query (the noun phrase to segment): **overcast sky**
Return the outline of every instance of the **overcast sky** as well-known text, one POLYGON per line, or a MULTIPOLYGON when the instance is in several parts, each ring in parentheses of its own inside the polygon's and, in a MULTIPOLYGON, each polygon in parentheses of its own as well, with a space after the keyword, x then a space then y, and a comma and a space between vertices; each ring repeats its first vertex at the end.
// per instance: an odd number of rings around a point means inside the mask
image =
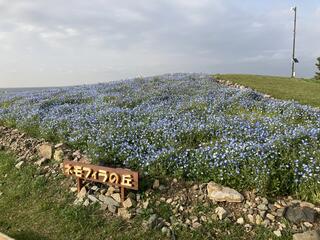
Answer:
POLYGON ((301 60, 297 67, 297 76, 311 77, 314 73, 316 57, 320 56, 320 0, 298 1, 276 0, 134 0, 0 0, 0 87, 28 87, 72 85, 111 81, 129 77, 153 75, 174 72, 242 73, 281 75, 290 75, 292 40, 292 27, 293 13, 289 10, 295 3, 298 7, 297 57, 301 60))

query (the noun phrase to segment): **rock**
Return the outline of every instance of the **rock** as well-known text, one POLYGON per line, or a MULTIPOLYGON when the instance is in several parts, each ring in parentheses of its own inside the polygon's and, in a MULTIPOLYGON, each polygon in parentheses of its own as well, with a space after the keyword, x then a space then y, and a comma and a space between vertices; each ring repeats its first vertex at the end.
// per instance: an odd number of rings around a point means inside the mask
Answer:
POLYGON ((255 219, 253 215, 252 214, 248 214, 247 219, 248 217, 249 222, 254 224, 255 223, 255 219))
POLYGON ((193 222, 195 223, 192 223, 192 228, 196 229, 202 226, 201 223, 197 222, 193 222))
POLYGON ((275 231, 272 232, 278 237, 281 237, 282 235, 281 231, 279 230, 277 230, 275 231))
POLYGON ((120 206, 119 202, 118 202, 111 197, 102 195, 98 195, 100 196, 98 197, 100 201, 104 202, 105 204, 110 205, 117 207, 121 207, 120 206))
POLYGON ((78 198, 76 199, 75 200, 73 204, 75 205, 78 205, 82 204, 83 200, 83 198, 78 198))
POLYGON ((88 199, 87 198, 83 204, 83 205, 87 207, 87 205, 88 207, 90 203, 88 199))
POLYGON ((113 194, 114 194, 115 190, 115 188, 111 186, 110 186, 107 191, 107 194, 105 195, 109 195, 109 196, 113 194))
POLYGON ((123 207, 126 208, 130 208, 136 206, 136 202, 130 198, 127 198, 123 203, 123 207))
POLYGON ((152 214, 149 218, 148 220, 148 224, 149 228, 153 229, 157 224, 158 220, 157 222, 158 218, 157 220, 157 216, 156 214, 152 214))
POLYGON ((224 208, 220 207, 217 207, 215 210, 215 212, 218 216, 219 219, 222 220, 227 216, 227 212, 224 208))
POLYGON ((263 221, 263 218, 259 215, 256 216, 256 221, 255 222, 257 225, 261 225, 263 221))
POLYGON ((260 210, 263 211, 267 211, 268 209, 268 207, 264 204, 260 204, 256 207, 260 210))
POLYGON ((100 205, 100 210, 105 211, 108 207, 108 205, 102 202, 100 205))
POLYGON ((77 187, 71 187, 70 190, 72 192, 76 192, 77 191, 77 187))
POLYGON ((60 144, 57 144, 53 147, 56 149, 63 147, 65 145, 62 143, 58 143, 60 144))
POLYGON ((197 184, 193 186, 190 188, 194 191, 198 190, 199 188, 199 186, 197 184))
POLYGON ((39 156, 42 158, 51 159, 53 154, 53 150, 52 145, 48 144, 44 144, 40 146, 39 149, 39 156))
POLYGON ((24 165, 24 161, 21 161, 15 165, 15 168, 20 169, 21 169, 22 165, 24 165))
POLYGON ((303 225, 308 228, 312 228, 313 226, 314 225, 308 222, 304 222, 303 225))
POLYGON ((320 234, 316 231, 306 231, 308 232, 294 234, 293 236, 293 240, 320 240, 320 234))
POLYGON ((73 151, 72 156, 80 159, 81 158, 81 154, 80 150, 78 150, 74 152, 73 151))
POLYGON ((278 210, 277 208, 276 215, 279 217, 283 217, 285 213, 285 210, 287 209, 283 208, 279 208, 278 210))
POLYGON ((316 212, 312 209, 307 207, 302 208, 298 206, 291 206, 286 209, 285 215, 284 215, 286 219, 293 223, 298 224, 301 222, 307 222, 314 223, 315 219, 316 212))
POLYGON ((263 219, 266 215, 266 211, 259 211, 259 217, 260 215, 263 219))
POLYGON ((301 202, 300 205, 300 207, 306 207, 314 209, 315 207, 315 205, 311 203, 307 202, 301 202))
POLYGON ((92 195, 88 195, 88 199, 92 201, 93 202, 99 202, 99 201, 96 197, 92 195))
POLYGON ((170 204, 174 201, 173 200, 172 198, 168 198, 166 201, 166 203, 170 204))
POLYGON ((263 197, 262 199, 261 197, 262 203, 262 204, 267 205, 269 204, 268 199, 263 197))
POLYGON ((107 205, 107 207, 110 212, 115 214, 117 211, 117 207, 114 205, 107 205))
POLYGON ((236 222, 241 225, 243 225, 245 222, 243 217, 239 217, 241 218, 238 218, 236 222))
POLYGON ((147 200, 142 203, 143 209, 147 209, 149 205, 149 200, 147 200))
POLYGON ((262 225, 264 225, 266 227, 270 226, 271 222, 269 219, 265 219, 262 223, 262 225))
POLYGON ((273 222, 274 220, 275 222, 275 216, 269 213, 266 215, 267 218, 273 222))
POLYGON ((46 158, 42 158, 34 163, 37 164, 35 165, 41 166, 46 163, 47 163, 48 159, 46 158))
POLYGON ((158 189, 160 186, 160 181, 157 179, 156 179, 153 184, 153 188, 152 186, 153 189, 158 189))
POLYGON ((165 190, 167 188, 163 185, 160 185, 158 189, 161 191, 165 190))
POLYGON ((77 193, 77 198, 79 198, 83 199, 86 195, 87 191, 86 192, 86 187, 82 187, 82 188, 78 194, 77 193))
POLYGON ((132 215, 126 208, 119 208, 118 211, 118 216, 122 217, 124 219, 129 219, 133 216, 132 215))
POLYGON ((244 225, 245 229, 246 232, 250 232, 252 230, 252 226, 250 224, 246 224, 244 225))
POLYGON ((115 193, 110 196, 119 203, 121 203, 121 197, 119 193, 115 193))
POLYGON ((162 234, 166 235, 169 239, 171 235, 171 230, 167 227, 165 226, 161 228, 161 230, 162 234))
POLYGON ((217 202, 224 202, 222 201, 231 202, 242 202, 244 198, 240 193, 235 190, 228 187, 225 187, 220 185, 213 182, 209 182, 207 185, 207 190, 209 199, 210 199, 217 202))
POLYGON ((64 158, 64 154, 63 150, 59 149, 54 152, 54 157, 53 157, 55 161, 60 162, 62 162, 64 158))

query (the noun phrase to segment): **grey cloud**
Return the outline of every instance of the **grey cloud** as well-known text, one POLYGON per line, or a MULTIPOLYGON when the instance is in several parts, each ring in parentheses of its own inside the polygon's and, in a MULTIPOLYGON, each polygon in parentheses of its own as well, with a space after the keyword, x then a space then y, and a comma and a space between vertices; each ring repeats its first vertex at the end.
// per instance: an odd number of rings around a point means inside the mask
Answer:
MULTIPOLYGON (((253 6, 252 1, 245 1, 248 5, 252 5, 253 9, 242 6, 236 0, 192 0, 188 1, 178 0, 139 0, 135 1, 97 0, 92 1, 80 0, 41 0, 28 1, 24 0, 10 1, 0 0, 0 12, 5 20, 0 23, 0 54, 6 58, 0 58, 0 69, 3 73, 0 80, 0 87, 23 84, 28 85, 66 85, 110 80, 125 77, 174 71, 241 72, 284 75, 289 73, 292 27, 292 16, 286 6, 275 1, 270 1, 270 11, 262 11, 253 6), (5 69, 16 69, 13 74, 5 69)), ((301 75, 312 76, 314 68, 312 63, 316 55, 320 55, 320 48, 317 43, 320 33, 315 23, 320 21, 319 3, 308 18, 301 17, 299 42, 297 52, 302 60, 298 68, 301 75)))

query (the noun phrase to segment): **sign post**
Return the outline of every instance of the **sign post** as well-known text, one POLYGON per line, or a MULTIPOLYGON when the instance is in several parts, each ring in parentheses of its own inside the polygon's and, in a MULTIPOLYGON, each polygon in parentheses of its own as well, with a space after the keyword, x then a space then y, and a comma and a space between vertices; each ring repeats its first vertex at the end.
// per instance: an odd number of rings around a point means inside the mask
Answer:
POLYGON ((118 168, 112 168, 94 165, 85 164, 73 161, 63 161, 63 171, 66 176, 73 176, 77 178, 77 189, 79 193, 81 190, 83 181, 91 181, 95 182, 104 183, 110 186, 118 186, 121 190, 121 200, 123 203, 125 196, 125 189, 138 190, 138 172, 135 172, 128 169, 118 168))

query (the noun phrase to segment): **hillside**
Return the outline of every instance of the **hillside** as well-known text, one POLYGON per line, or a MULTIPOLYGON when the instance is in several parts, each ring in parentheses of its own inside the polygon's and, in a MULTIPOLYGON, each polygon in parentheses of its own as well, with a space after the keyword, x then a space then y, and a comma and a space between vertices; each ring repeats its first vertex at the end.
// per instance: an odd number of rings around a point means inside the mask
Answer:
POLYGON ((8 93, 0 96, 0 120, 4 125, 17 127, 34 136, 43 137, 51 141, 60 141, 65 142, 75 149, 81 149, 96 161, 103 161, 112 166, 123 166, 143 171, 152 176, 176 176, 184 179, 211 180, 240 189, 257 188, 263 194, 289 194, 294 193, 314 201, 320 201, 315 192, 319 187, 319 168, 311 167, 319 163, 319 155, 320 112, 310 107, 300 105, 294 102, 273 100, 251 90, 234 88, 219 84, 210 75, 196 74, 172 74, 103 84, 42 90, 25 91, 17 93, 8 93))
POLYGON ((320 159, 320 111, 316 108, 290 101, 277 100, 250 89, 223 84, 212 76, 203 74, 171 74, 102 84, 60 88, 38 89, 0 93, 0 207, 2 211, 0 218, 0 230, 18 239, 70 239, 70 234, 75 239, 140 239, 148 236, 153 239, 212 239, 291 239, 294 233, 317 229, 319 225, 320 159), (46 140, 53 145, 62 142, 65 159, 76 161, 83 158, 90 162, 130 168, 141 173, 140 192, 129 192, 128 197, 137 203, 127 208, 115 202, 117 189, 87 182, 81 190, 82 194, 76 194, 75 181, 62 175, 61 162, 52 156, 43 160, 36 150, 46 140), (238 202, 214 201, 209 191, 217 183, 236 189, 243 194, 238 202), (299 200, 307 200, 314 203, 307 203, 299 200))
POLYGON ((291 100, 295 100, 303 104, 309 105, 311 106, 320 107, 320 81, 310 79, 296 78, 291 78, 271 76, 252 75, 238 74, 218 74, 214 77, 227 81, 228 81, 242 85, 270 95, 278 99, 291 100))

